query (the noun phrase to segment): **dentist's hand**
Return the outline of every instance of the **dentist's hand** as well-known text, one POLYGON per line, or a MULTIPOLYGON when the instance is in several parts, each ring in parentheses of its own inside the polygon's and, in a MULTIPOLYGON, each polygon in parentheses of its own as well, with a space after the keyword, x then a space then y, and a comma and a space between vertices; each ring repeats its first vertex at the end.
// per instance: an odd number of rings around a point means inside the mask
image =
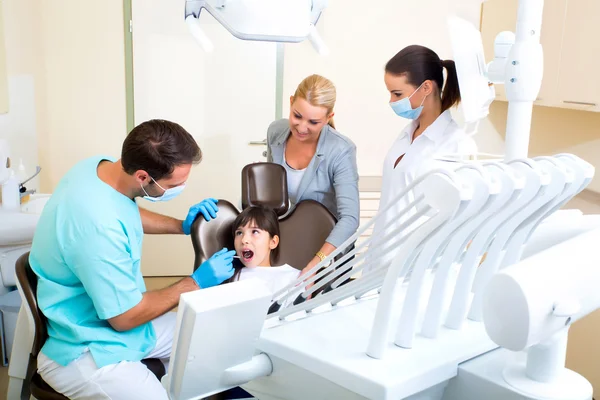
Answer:
POLYGON ((184 234, 189 235, 191 231, 191 227, 194 222, 198 216, 198 214, 202 214, 205 220, 208 221, 215 218, 218 211, 217 200, 213 198, 208 198, 195 205, 190 208, 187 216, 182 225, 184 234))
POLYGON ((191 276, 199 287, 203 289, 218 285, 224 281, 232 277, 234 273, 234 269, 232 265, 233 257, 236 253, 234 249, 229 252, 227 248, 223 248, 201 264, 191 276))

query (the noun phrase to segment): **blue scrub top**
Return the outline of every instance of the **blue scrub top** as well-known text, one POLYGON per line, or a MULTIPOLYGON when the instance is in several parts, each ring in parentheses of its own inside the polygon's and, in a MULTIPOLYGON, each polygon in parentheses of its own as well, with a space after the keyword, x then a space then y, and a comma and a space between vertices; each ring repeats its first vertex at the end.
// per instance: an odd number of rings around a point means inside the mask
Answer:
POLYGON ((123 313, 138 304, 146 290, 140 267, 140 261, 143 233, 140 213, 136 203, 99 179, 97 172, 98 164, 104 159, 115 162, 110 157, 94 157, 78 163, 63 178, 43 210, 35 232, 29 261, 33 270, 39 277, 37 293, 38 305, 48 320, 48 339, 41 350, 44 354, 59 364, 64 366, 76 359, 88 348, 99 368, 122 361, 140 361, 154 348, 156 341, 155 332, 150 322, 125 332, 119 332, 113 329, 107 320, 123 313))

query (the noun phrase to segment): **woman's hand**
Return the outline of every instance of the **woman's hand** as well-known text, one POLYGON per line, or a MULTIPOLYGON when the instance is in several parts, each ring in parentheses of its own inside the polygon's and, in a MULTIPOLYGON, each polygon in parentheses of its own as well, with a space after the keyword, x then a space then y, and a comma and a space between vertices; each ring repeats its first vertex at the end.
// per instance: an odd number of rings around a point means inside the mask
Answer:
MULTIPOLYGON (((308 272, 312 269, 311 268, 315 266, 321 262, 321 260, 319 257, 315 256, 300 273, 300 276, 302 276, 306 279, 308 279, 316 274, 319 271, 308 272)), ((305 290, 308 291, 315 283, 313 282, 305 286, 305 290)), ((307 300, 311 299, 312 295, 311 295, 307 297, 307 300)))
MULTIPOLYGON (((304 274, 308 273, 309 270, 320 262, 321 262, 321 259, 319 257, 315 256, 307 265, 303 270, 302 270, 300 275, 304 275, 304 274)), ((314 273, 313 274, 314 276, 314 273)))
MULTIPOLYGON (((315 266, 321 262, 321 260, 319 257, 315 256, 307 265, 301 272, 300 276, 307 274, 311 269, 311 268, 315 266)), ((315 271, 305 278, 307 279, 311 276, 315 275, 317 271, 315 271)), ((308 289, 314 285, 314 282, 308 285, 307 286, 307 290, 308 289)))
MULTIPOLYGON (((315 255, 307 265, 301 272, 300 276, 306 275, 304 279, 308 279, 320 271, 317 270, 310 273, 309 272, 311 269, 322 261, 321 257, 315 255)), ((321 253, 320 254, 325 257, 329 256, 332 252, 336 250, 336 247, 326 241, 317 254, 321 253)), ((309 290, 315 284, 314 282, 307 285, 306 286, 305 290, 309 290)), ((309 300, 312 296, 307 297, 309 300)))

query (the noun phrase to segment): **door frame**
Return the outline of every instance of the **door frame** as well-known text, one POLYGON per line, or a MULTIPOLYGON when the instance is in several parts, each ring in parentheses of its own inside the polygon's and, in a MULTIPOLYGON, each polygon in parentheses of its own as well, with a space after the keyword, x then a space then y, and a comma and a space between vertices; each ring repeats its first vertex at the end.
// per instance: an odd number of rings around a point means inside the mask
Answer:
POLYGON ((132 0, 123 0, 123 16, 124 38, 124 51, 125 73, 126 121, 127 133, 133 129, 134 125, 134 90, 133 67, 133 55, 132 32, 133 28, 132 13, 132 0))

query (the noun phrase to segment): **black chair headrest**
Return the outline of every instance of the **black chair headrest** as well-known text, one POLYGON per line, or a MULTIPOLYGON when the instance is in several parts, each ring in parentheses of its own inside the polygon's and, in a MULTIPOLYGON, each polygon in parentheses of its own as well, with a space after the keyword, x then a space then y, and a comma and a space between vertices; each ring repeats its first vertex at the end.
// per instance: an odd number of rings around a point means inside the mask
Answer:
POLYGON ((280 216, 285 215, 289 208, 289 199, 287 185, 287 176, 285 168, 279 164, 263 162, 246 165, 242 171, 242 209, 252 206, 257 206, 262 205, 273 209, 280 216))
POLYGON ((216 252, 225 247, 231 250, 234 249, 234 242, 232 230, 232 225, 239 214, 239 210, 232 204, 226 200, 218 199, 218 206, 219 210, 216 219, 207 222, 201 215, 195 221, 192 226, 191 233, 191 238, 195 254, 194 266, 194 270, 216 252))

